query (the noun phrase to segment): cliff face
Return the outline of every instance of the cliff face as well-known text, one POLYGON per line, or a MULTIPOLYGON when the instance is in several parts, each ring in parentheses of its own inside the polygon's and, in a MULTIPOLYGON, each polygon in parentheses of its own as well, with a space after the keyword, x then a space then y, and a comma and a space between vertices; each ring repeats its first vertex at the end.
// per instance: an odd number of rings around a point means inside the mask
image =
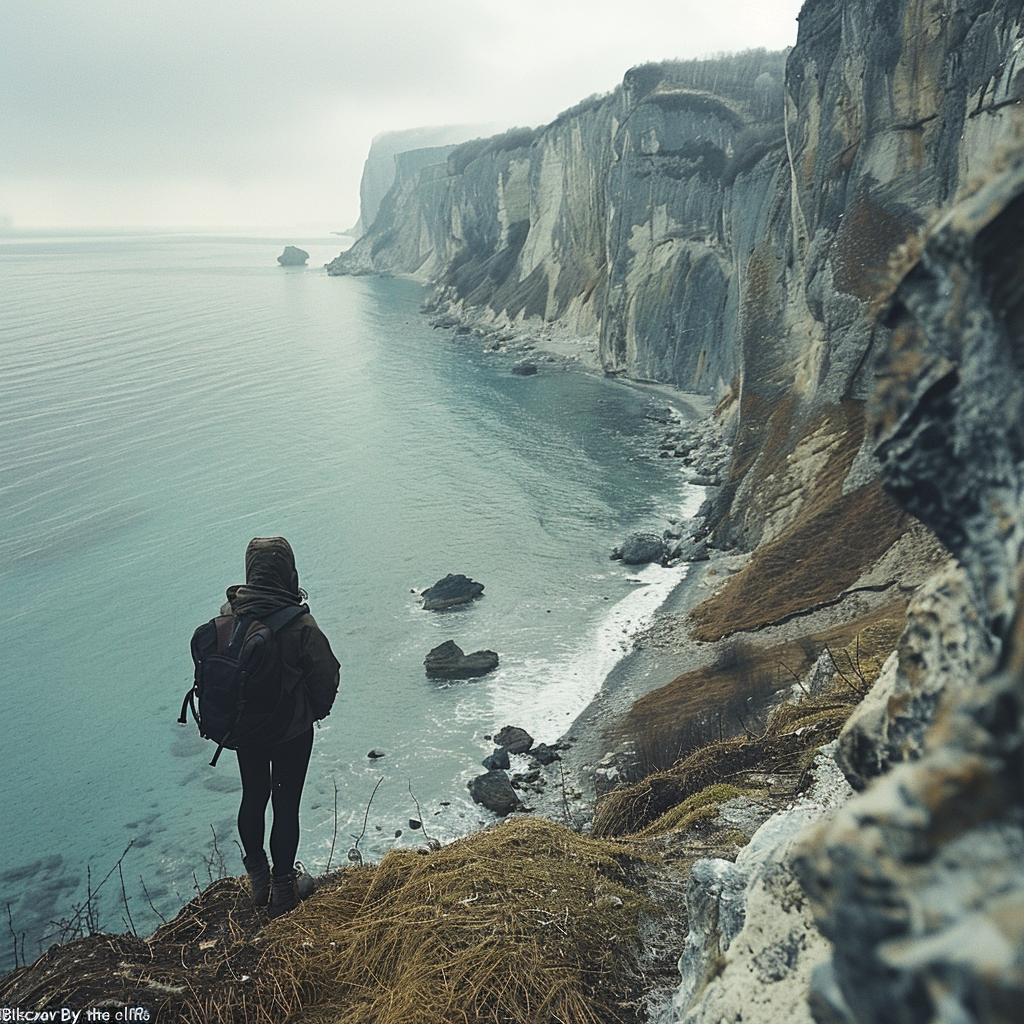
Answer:
POLYGON ((1002 111, 1013 96, 1014 3, 811 0, 801 13, 799 43, 790 55, 753 53, 715 60, 634 68, 613 95, 585 102, 538 131, 520 130, 465 145, 425 170, 408 156, 390 196, 365 240, 331 264, 331 272, 415 273, 464 309, 564 322, 583 334, 596 333, 606 368, 706 393, 723 393, 730 383, 811 393, 865 396, 868 379, 857 379, 869 341, 865 310, 892 251, 953 196, 1005 133, 1002 111))
POLYGON ((396 176, 395 159, 398 155, 416 150, 424 153, 419 166, 443 160, 450 148, 469 139, 493 133, 494 127, 486 125, 459 125, 453 126, 422 127, 400 131, 384 132, 373 138, 364 166, 360 187, 360 218, 351 231, 354 237, 360 237, 371 227, 376 218, 381 202, 393 184, 396 176))
POLYGON ((801 13, 798 43, 789 55, 753 52, 711 61, 649 65, 631 70, 613 95, 584 102, 540 130, 519 130, 461 146, 432 167, 403 166, 369 234, 329 265, 329 273, 402 273, 435 284, 438 304, 482 325, 536 318, 590 337, 607 371, 660 381, 717 398, 736 451, 732 471, 711 512, 717 542, 749 549, 799 528, 808 495, 834 492, 885 520, 895 514, 878 487, 851 499, 877 472, 866 454, 851 464, 843 438, 864 435, 859 406, 873 386, 870 304, 886 277, 889 258, 959 191, 1008 134, 1009 112, 1022 88, 1016 77, 1018 2, 931 0, 810 0, 801 13))
POLYGON ((419 174, 401 175, 367 238, 328 266, 331 273, 366 272, 407 273, 438 285, 440 300, 491 318, 555 320, 595 339, 608 369, 710 392, 723 388, 737 371, 733 333, 739 297, 734 269, 734 234, 742 245, 754 227, 744 221, 737 229, 723 211, 741 175, 739 210, 757 207, 778 176, 777 165, 752 175, 749 170, 766 151, 781 155, 783 54, 753 53, 723 60, 647 66, 633 70, 614 94, 585 101, 540 130, 516 129, 488 141, 470 143, 454 151, 445 163, 419 174))
POLYGON ((672 1020, 779 1020, 775 1002, 751 1000, 751 987, 780 983, 808 948, 793 1003, 822 1022, 1019 1021, 1024 995, 1022 765, 1024 398, 1020 349, 1024 162, 1018 137, 1024 88, 1024 5, 1018 0, 807 0, 796 46, 786 59, 773 55, 634 69, 613 95, 570 112, 548 127, 454 150, 445 164, 405 179, 389 198, 388 221, 332 268, 418 273, 456 313, 482 324, 534 317, 592 336, 605 368, 713 395, 735 449, 730 474, 708 511, 714 544, 751 550, 747 564, 694 613, 696 639, 711 641, 836 605, 852 592, 893 588, 919 520, 957 559, 915 596, 898 650, 840 739, 836 759, 857 794, 824 824, 734 868, 716 864, 722 899, 705 883, 690 911, 707 936, 692 931, 672 1020), (731 930, 722 924, 723 899, 747 899, 731 930), (766 928, 792 911, 801 918, 783 933, 766 928), (953 211, 927 232, 941 209, 953 211))

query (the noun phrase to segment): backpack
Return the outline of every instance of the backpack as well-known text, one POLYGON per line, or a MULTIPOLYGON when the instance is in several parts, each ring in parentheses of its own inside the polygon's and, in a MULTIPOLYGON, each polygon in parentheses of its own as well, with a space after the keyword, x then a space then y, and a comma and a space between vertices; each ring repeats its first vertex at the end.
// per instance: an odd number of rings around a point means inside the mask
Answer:
POLYGON ((274 634, 309 609, 307 605, 283 607, 262 619, 251 616, 221 615, 198 627, 191 640, 191 652, 195 666, 193 687, 186 693, 178 721, 185 725, 189 707, 202 736, 218 743, 217 749, 210 764, 215 766, 223 748, 237 749, 239 745, 255 743, 270 745, 280 738, 291 724, 296 698, 282 687, 280 649, 274 634))

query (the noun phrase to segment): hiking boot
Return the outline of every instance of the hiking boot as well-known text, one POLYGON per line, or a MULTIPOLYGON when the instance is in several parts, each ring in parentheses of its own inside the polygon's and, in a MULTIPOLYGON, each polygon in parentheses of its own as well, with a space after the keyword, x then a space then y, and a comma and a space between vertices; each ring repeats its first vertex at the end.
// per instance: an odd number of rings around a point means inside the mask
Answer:
POLYGON ((300 901, 308 898, 314 892, 316 885, 315 880, 308 872, 301 861, 295 861, 295 872, 296 890, 300 901))
POLYGON ((286 913, 295 908, 300 903, 296 885, 296 878, 294 870, 282 876, 272 875, 271 895, 268 911, 269 917, 273 919, 286 913))
POLYGON ((261 852, 257 857, 252 858, 242 857, 250 885, 253 904, 258 907, 263 907, 267 905, 271 894, 271 876, 270 867, 265 852, 261 852))

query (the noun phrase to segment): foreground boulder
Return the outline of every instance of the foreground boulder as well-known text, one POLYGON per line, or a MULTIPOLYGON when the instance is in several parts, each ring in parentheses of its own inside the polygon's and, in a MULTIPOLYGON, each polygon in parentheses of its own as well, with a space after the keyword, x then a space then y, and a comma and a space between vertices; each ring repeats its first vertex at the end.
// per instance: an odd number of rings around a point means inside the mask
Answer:
POLYGON ((424 609, 436 610, 470 602, 482 595, 485 586, 461 574, 449 574, 421 593, 424 609))
POLYGON ((297 266, 306 264, 309 257, 308 252, 290 245, 285 247, 282 255, 277 258, 280 265, 285 266, 297 266))
POLYGON ((519 800, 506 773, 500 770, 492 770, 471 780, 467 785, 472 799, 479 804, 501 816, 509 814, 519 806, 519 800))
POLYGON ((499 663, 499 656, 495 651, 482 650, 466 655, 454 641, 449 640, 429 651, 424 661, 426 672, 431 678, 460 679, 480 677, 495 669, 499 663))

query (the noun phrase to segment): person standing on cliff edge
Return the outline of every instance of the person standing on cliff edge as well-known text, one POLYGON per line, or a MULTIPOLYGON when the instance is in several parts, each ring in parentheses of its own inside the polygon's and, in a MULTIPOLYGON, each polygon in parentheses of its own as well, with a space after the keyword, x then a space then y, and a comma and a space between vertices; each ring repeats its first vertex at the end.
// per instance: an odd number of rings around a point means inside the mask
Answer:
MULTIPOLYGON (((257 906, 269 906, 269 916, 278 917, 298 904, 294 866, 299 840, 299 804, 313 745, 313 724, 329 715, 338 691, 340 667, 325 636, 306 607, 274 635, 280 654, 281 687, 295 698, 291 720, 273 743, 239 744, 236 753, 243 788, 237 823, 253 900, 257 906), (265 816, 268 802, 272 802, 273 822, 270 837, 271 868, 264 846, 265 816)), ((283 536, 252 539, 245 552, 245 585, 230 586, 222 613, 262 620, 283 608, 300 607, 308 595, 300 588, 292 548, 283 536)))

